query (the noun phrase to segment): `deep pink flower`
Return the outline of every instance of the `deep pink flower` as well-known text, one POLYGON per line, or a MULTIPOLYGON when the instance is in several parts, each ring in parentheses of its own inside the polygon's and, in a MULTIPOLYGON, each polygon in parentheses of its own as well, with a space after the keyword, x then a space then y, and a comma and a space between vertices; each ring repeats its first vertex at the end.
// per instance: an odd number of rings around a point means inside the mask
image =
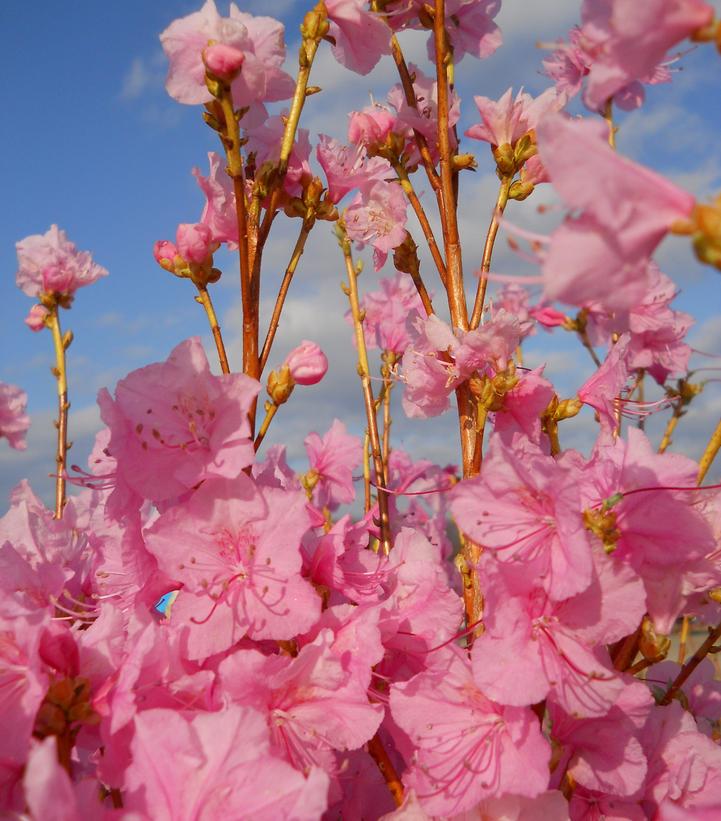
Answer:
POLYGON ((353 471, 360 466, 362 459, 362 449, 360 440, 355 436, 348 435, 344 424, 336 419, 329 430, 322 438, 316 433, 309 434, 304 441, 311 471, 318 475, 318 481, 313 492, 314 503, 320 508, 327 506, 332 510, 336 509, 340 504, 352 502, 355 497, 355 491, 353 487, 353 471))
POLYGON ((128 486, 142 497, 158 502, 178 496, 209 477, 233 478, 253 461, 254 453, 247 416, 249 407, 261 388, 259 383, 242 374, 216 376, 212 375, 199 338, 195 337, 179 344, 171 353, 167 361, 136 370, 117 383, 114 400, 106 389, 102 390, 98 398, 103 419, 112 432, 107 450, 117 461, 117 473, 121 484, 128 486))
POLYGON ((37 297, 44 293, 57 293, 73 295, 78 288, 94 283, 98 279, 108 275, 107 270, 93 261, 89 252, 78 251, 75 245, 67 239, 65 232, 52 225, 45 235, 32 235, 16 243, 19 267, 16 276, 16 284, 28 296, 37 297))
MULTIPOLYGON (((194 224, 179 224, 177 231, 176 240, 178 252, 186 261, 199 264, 203 263, 211 252, 212 238, 212 233, 209 227, 202 222, 194 224)), ((169 248, 163 250, 173 250, 169 248)))
POLYGON ((328 776, 318 768, 312 767, 305 776, 271 753, 269 734, 264 717, 248 707, 230 704, 218 712, 188 714, 172 709, 152 709, 138 714, 135 719, 131 763, 125 775, 124 807, 156 821, 192 821, 199 818, 236 818, 251 817, 260 821, 276 821, 280 818, 314 821, 322 815, 327 805, 328 776))
POLYGON ((490 550, 500 563, 521 563, 554 600, 562 600, 585 589, 591 583, 592 557, 584 522, 576 472, 560 464, 556 460, 529 446, 522 451, 513 451, 494 436, 491 441, 482 476, 461 482, 452 492, 451 510, 459 526, 469 537, 490 550))
POLYGON ((27 402, 27 394, 20 387, 0 381, 0 438, 6 438, 11 448, 23 451, 27 447, 25 436, 30 426, 30 417, 26 414, 27 402))
POLYGON ((203 55, 211 41, 231 47, 243 53, 244 57, 241 69, 231 83, 234 104, 237 108, 250 107, 251 111, 245 115, 244 123, 260 123, 265 112, 263 103, 286 99, 292 96, 294 85, 293 79, 281 69, 285 57, 284 28, 281 23, 269 17, 256 17, 240 11, 232 2, 230 6, 230 16, 224 19, 220 16, 213 0, 207 0, 201 9, 170 24, 160 36, 161 43, 170 63, 166 85, 169 94, 180 103, 201 104, 213 99, 205 83, 205 69, 203 55))
POLYGON ((347 68, 362 75, 368 74, 375 66, 383 55, 390 54, 390 31, 381 17, 368 10, 366 0, 326 0, 325 4, 330 26, 329 35, 334 38, 333 54, 337 61, 347 68))
POLYGON ((288 639, 310 628, 320 612, 320 600, 311 586, 300 575, 301 562, 300 541, 310 524, 303 492, 259 487, 251 480, 242 475, 230 481, 206 481, 182 507, 170 508, 146 533, 146 545, 168 577, 183 584, 183 588, 173 606, 172 622, 187 629, 188 654, 192 658, 201 659, 226 650, 246 635, 256 639, 288 639))
POLYGON ((580 212, 580 216, 568 217, 553 234, 543 265, 544 291, 546 297, 582 307, 585 303, 597 301, 608 311, 627 309, 639 301, 648 289, 648 260, 673 223, 688 218, 694 206, 693 197, 651 171, 620 156, 607 145, 602 124, 567 119, 560 115, 549 115, 539 125, 537 132, 539 153, 554 186, 569 209, 580 212))
POLYGON ((160 266, 167 270, 172 270, 175 257, 179 254, 176 246, 173 242, 166 240, 159 240, 154 243, 153 250, 153 256, 160 266))
MULTIPOLYGON (((714 663, 707 657, 697 666, 684 682, 682 689, 689 711, 694 717, 700 731, 713 738, 715 725, 721 718, 721 684, 718 680, 714 663)), ((655 696, 665 693, 680 673, 682 668, 680 664, 667 660, 648 668, 646 680, 655 696)))
POLYGON ((344 212, 343 217, 348 236, 361 249, 368 243, 374 248, 374 258, 375 270, 379 270, 385 262, 388 253, 402 243, 406 236, 407 202, 400 186, 393 182, 378 181, 362 188, 344 212))
POLYGON ((545 791, 548 785, 548 763, 550 759, 550 747, 541 733, 537 718, 530 709, 501 706, 492 702, 474 682, 470 663, 461 649, 449 648, 437 652, 433 670, 421 673, 406 682, 393 684, 390 702, 392 717, 408 735, 416 748, 411 766, 404 776, 404 785, 414 790, 422 807, 434 816, 451 816, 470 809, 483 799, 509 794, 533 797, 545 791))
POLYGON ((550 328, 563 326, 568 319, 566 315, 562 312, 549 306, 542 307, 538 306, 529 309, 529 315, 545 328, 550 328))
POLYGON ((294 382, 301 385, 311 385, 316 384, 322 380, 328 370, 328 361, 325 355, 318 345, 304 339, 300 345, 292 350, 285 359, 284 364, 288 366, 294 382))
POLYGON ((245 60, 245 56, 243 52, 232 46, 220 43, 207 47, 203 53, 205 64, 208 70, 218 77, 228 80, 232 80, 240 70, 245 60))
POLYGON ((214 152, 208 152, 210 170, 209 177, 203 177, 198 168, 193 168, 193 174, 206 198, 206 203, 201 216, 201 222, 209 227, 214 241, 227 244, 231 250, 237 249, 238 235, 238 227, 235 206, 235 198, 232 181, 225 170, 225 164, 219 155, 214 152))
POLYGON ((554 395, 553 385, 542 376, 543 366, 522 375, 518 384, 503 396, 502 407, 494 413, 494 431, 502 442, 510 447, 515 445, 519 437, 525 438, 540 446, 542 441, 541 414, 546 410, 554 395))

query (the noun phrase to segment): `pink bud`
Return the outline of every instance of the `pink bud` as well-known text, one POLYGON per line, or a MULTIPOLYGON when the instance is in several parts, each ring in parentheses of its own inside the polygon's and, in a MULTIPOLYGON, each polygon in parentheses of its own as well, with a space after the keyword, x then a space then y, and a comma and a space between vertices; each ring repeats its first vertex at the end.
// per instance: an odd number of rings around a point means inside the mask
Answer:
POLYGON ((166 240, 160 240, 155 243, 153 249, 154 258, 162 268, 172 267, 172 263, 176 255, 178 255, 178 251, 174 243, 166 240))
POLYGON ((555 327, 563 325, 567 320, 567 316, 559 311, 550 307, 534 307, 529 310, 529 314, 544 327, 555 327))
POLYGON ((246 56, 237 48, 224 44, 214 44, 205 49, 204 54, 205 64, 209 72, 217 77, 228 80, 233 79, 239 72, 246 56))
POLYGON ((32 331, 37 332, 43 330, 45 326, 45 322, 44 321, 49 312, 45 307, 39 304, 35 304, 31 308, 27 317, 24 322, 32 331))
POLYGON ((196 224, 179 224, 176 235, 177 249, 177 253, 189 262, 200 263, 204 262, 208 256, 212 239, 212 234, 210 228, 201 222, 196 224))
POLYGON ((290 353, 286 359, 284 364, 289 367, 294 382, 303 385, 310 385, 318 383, 327 372, 328 362, 326 357, 317 344, 303 339, 301 344, 290 353))
POLYGON ((387 136, 392 130, 395 123, 395 117, 387 110, 379 106, 371 106, 360 112, 351 112, 348 130, 349 141, 354 144, 370 145, 384 142, 387 136))

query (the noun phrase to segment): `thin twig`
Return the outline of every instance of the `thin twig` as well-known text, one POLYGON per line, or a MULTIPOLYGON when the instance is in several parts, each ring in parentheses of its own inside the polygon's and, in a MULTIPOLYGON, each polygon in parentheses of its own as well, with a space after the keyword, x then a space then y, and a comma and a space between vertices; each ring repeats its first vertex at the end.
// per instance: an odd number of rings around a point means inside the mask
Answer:
POLYGON ((216 346, 221 369, 224 374, 230 374, 230 369, 221 331, 210 295, 207 288, 196 286, 198 289, 198 295, 196 299, 203 307, 206 313, 216 346))
MULTIPOLYGON (((59 307, 56 303, 49 311, 46 319, 46 323, 52 334, 56 365, 53 370, 57 385, 58 407, 58 418, 55 424, 57 429, 57 436, 55 486, 55 504, 54 519, 61 519, 66 501, 66 466, 68 445, 67 436, 68 410, 69 410, 66 361, 66 349, 68 344, 61 331, 59 315, 59 307)), ((68 340, 73 338, 69 335, 68 340)))

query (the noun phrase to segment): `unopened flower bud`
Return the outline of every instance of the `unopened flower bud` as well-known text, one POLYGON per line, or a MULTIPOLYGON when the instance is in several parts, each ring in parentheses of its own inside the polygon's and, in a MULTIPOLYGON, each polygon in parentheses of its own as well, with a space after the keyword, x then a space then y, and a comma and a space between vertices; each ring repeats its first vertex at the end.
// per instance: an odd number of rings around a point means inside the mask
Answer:
POLYGON ((49 313, 48 309, 45 306, 38 304, 32 306, 26 319, 24 320, 26 325, 33 331, 36 332, 43 330, 46 326, 45 321, 49 313))
POLYGON ((230 82, 240 71, 245 59, 244 53, 235 47, 221 43, 217 43, 207 47, 203 53, 203 57, 207 70, 217 77, 230 82))
POLYGON ((522 201, 528 198, 533 192, 535 188, 534 184, 530 182, 525 182, 516 180, 510 187, 508 197, 513 200, 522 201))
POLYGON ((554 420, 559 421, 575 417, 580 411, 584 404, 578 398, 570 398, 561 401, 558 406, 554 414, 554 420))
POLYGON ((697 204, 693 210, 692 219, 694 229, 693 240, 694 249, 698 258, 703 262, 721 270, 721 196, 712 204, 697 204))
POLYGON ((286 364, 278 370, 271 371, 268 377, 267 388, 267 392, 275 405, 283 405, 289 398, 295 385, 288 366, 286 364))
POLYGON ((180 224, 177 229, 176 240, 178 254, 188 262, 201 263, 205 261, 209 254, 212 240, 212 234, 210 228, 202 222, 194 224, 180 224))
POLYGON ((166 240, 160 240, 155 243, 153 247, 153 254, 155 259, 162 268, 173 273, 174 268, 173 261, 178 254, 177 248, 175 244, 166 240))
POLYGON ((502 176, 512 176, 516 170, 516 165, 513 147, 508 143, 504 143, 503 145, 495 147, 492 152, 496 163, 498 172, 502 176))
POLYGON ((324 4, 319 3, 314 9, 306 13, 303 22, 300 27, 300 31, 303 39, 319 40, 327 34, 329 29, 329 25, 327 17, 327 12, 324 4))
POLYGON ((418 274, 420 266, 417 250, 417 246, 410 233, 406 233, 404 240, 394 251, 393 261, 396 270, 413 275, 418 274))
POLYGON ((457 171, 469 169, 473 170, 478 166, 474 155, 469 153, 454 155, 452 159, 453 170, 457 171))
POLYGON ((565 325, 568 317, 560 311, 549 307, 534 307, 529 310, 529 313, 537 322, 545 327, 555 327, 565 325))
POLYGON ((285 360, 284 367, 287 367, 294 382, 301 385, 312 385, 318 383, 325 376, 328 366, 327 358, 317 344, 303 339, 301 344, 292 351, 285 360))

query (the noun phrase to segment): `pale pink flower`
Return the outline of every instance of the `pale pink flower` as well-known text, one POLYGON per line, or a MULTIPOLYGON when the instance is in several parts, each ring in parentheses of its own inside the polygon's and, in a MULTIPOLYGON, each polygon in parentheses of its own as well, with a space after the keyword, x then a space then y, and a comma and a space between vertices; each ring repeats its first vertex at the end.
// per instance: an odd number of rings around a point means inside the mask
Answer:
MULTIPOLYGON (((212 249, 212 233, 209 227, 202 222, 194 224, 180 224, 177 229, 176 239, 177 251, 186 261, 199 264, 206 260, 212 249)), ((162 248, 159 252, 170 252, 173 248, 162 248)))
POLYGON ((367 292, 363 296, 363 308, 365 312, 364 328, 368 347, 391 351, 398 356, 402 355, 411 342, 409 326, 416 318, 425 316, 425 310, 411 277, 407 273, 397 272, 394 277, 380 279, 380 290, 367 292))
POLYGON ((173 242, 166 240, 159 240, 154 243, 153 250, 153 255, 156 261, 163 268, 172 270, 175 257, 179 254, 176 246, 173 242))
POLYGON ((285 359, 284 364, 288 366, 294 382, 301 385, 311 385, 316 384, 322 380, 328 370, 328 361, 324 353, 317 344, 303 339, 300 345, 292 350, 285 359))
POLYGON ((117 383, 114 400, 105 388, 98 396, 102 417, 112 433, 107 450, 117 461, 117 475, 121 485, 127 485, 142 497, 157 502, 179 496, 207 478, 233 478, 254 460, 254 452, 247 415, 250 406, 260 389, 259 383, 242 374, 213 376, 199 339, 195 337, 178 344, 165 362, 152 364, 133 372, 117 383))
MULTIPOLYGON (((267 162, 278 163, 280 156, 281 145, 285 127, 285 119, 279 115, 264 119, 262 123, 246 131, 248 140, 247 151, 255 154, 257 169, 267 162)), ((284 189, 293 196, 301 196, 303 189, 302 184, 304 180, 308 180, 312 175, 309 163, 309 158, 311 149, 308 131, 298 127, 292 148, 284 181, 284 189)))
POLYGON ((406 236, 407 202, 400 185, 394 182, 378 181, 362 188, 342 214, 348 236, 361 249, 369 243, 374 249, 374 264, 376 272, 382 267, 386 260, 388 253, 402 243, 406 236))
POLYGON ((31 308, 27 316, 24 321, 31 331, 36 332, 43 330, 46 326, 45 319, 49 316, 49 312, 47 308, 40 304, 34 304, 31 308))
MULTIPOLYGON (((714 663, 707 657, 697 666, 684 682, 682 689, 688 710, 694 717, 700 731, 713 739, 714 727, 721 718, 721 684, 718 680, 714 663)), ((656 696, 666 692, 682 670, 681 665, 669 660, 666 660, 649 668, 646 674, 646 680, 652 691, 656 696)))
POLYGON ((207 0, 201 9, 170 24, 160 36, 161 43, 170 63, 166 85, 169 94, 180 103, 201 104, 213 99, 205 83, 206 70, 203 55, 211 40, 233 48, 244 54, 243 66, 232 81, 231 86, 234 104, 237 108, 250 107, 250 112, 245 115, 245 122, 260 123, 265 112, 263 103, 286 99, 292 96, 295 82, 281 68, 285 57, 284 28, 281 23, 269 17, 256 17, 240 11, 233 2, 230 6, 230 16, 226 18, 220 16, 213 0, 207 0))
POLYGON ((238 49, 222 43, 217 43, 205 49, 204 54, 205 65, 209 71, 217 77, 228 80, 232 80, 241 68, 245 59, 244 53, 238 49))
POLYGON ((28 296, 37 297, 44 293, 66 294, 72 296, 78 288, 91 284, 100 278, 108 275, 107 270, 93 261, 89 252, 78 251, 75 245, 67 239, 65 232, 52 225, 45 235, 32 235, 16 243, 19 267, 16 276, 16 284, 28 296))
MULTIPOLYGON (((78 798, 67 771, 58 763, 57 740, 56 736, 49 736, 41 741, 35 741, 28 756, 23 782, 26 802, 33 818, 55 821, 82 821, 83 815, 78 804, 78 798)), ((101 817, 99 800, 94 808, 97 814, 93 817, 101 817)))
POLYGON ((474 139, 485 141, 494 147, 506 144, 514 146, 520 138, 535 128, 542 117, 551 112, 559 111, 563 107, 564 101, 553 88, 548 89, 535 98, 520 89, 514 100, 511 87, 497 101, 481 96, 475 96, 474 100, 481 117, 481 122, 466 130, 465 135, 474 139))
POLYGON ((418 674, 407 682, 393 684, 390 702, 392 717, 408 735, 416 748, 410 769, 404 774, 404 785, 414 790, 422 807, 432 815, 446 817, 470 809, 483 799, 509 794, 533 797, 547 790, 550 747, 541 732, 537 718, 530 709, 501 706, 492 702, 474 682, 470 663, 462 650, 450 647, 437 652, 433 670, 418 674))
POLYGON ((17 450, 23 450, 27 447, 25 436, 30 426, 30 417, 26 414, 27 404, 27 394, 20 387, 0 381, 0 438, 6 438, 11 447, 17 450))
POLYGON ((193 174, 206 198, 206 203, 201 216, 201 222, 209 227, 214 241, 227 244, 231 250, 237 249, 238 235, 238 226, 235 205, 235 198, 232 181, 226 172, 224 161, 216 152, 209 152, 210 175, 204 178, 197 167, 193 169, 193 174))
POLYGON ((368 187, 375 182, 393 178, 394 173, 388 161, 380 157, 368 157, 364 146, 345 146, 338 141, 321 133, 316 150, 316 156, 328 180, 328 198, 336 204, 348 193, 354 189, 368 187))
POLYGON ((611 349, 603 363, 578 391, 578 398, 586 404, 592 407, 597 411, 602 431, 609 433, 615 430, 618 423, 616 418, 620 408, 621 394, 627 383, 629 376, 629 368, 626 358, 630 340, 629 333, 621 336, 611 349))
POLYGON ((369 10, 365 0, 326 0, 325 5, 328 13, 329 35, 334 38, 335 44, 332 48, 333 54, 337 61, 347 68, 362 75, 368 74, 375 66, 383 55, 390 54, 390 31, 382 18, 369 10))
POLYGON ((590 547, 584 523, 576 472, 558 463, 555 459, 529 446, 522 451, 511 450, 495 435, 491 440, 482 476, 463 481, 452 491, 451 511, 460 528, 472 539, 487 548, 500 563, 521 563, 554 600, 562 600, 582 591, 590 584, 593 566, 590 547))
POLYGON ((251 480, 242 475, 231 481, 206 481, 185 504, 166 511, 145 534, 147 546, 169 578, 181 583, 183 587, 173 606, 172 621, 187 630, 188 655, 198 660, 228 649, 245 635, 255 639, 288 639, 310 628, 320 612, 320 600, 311 586, 300 575, 301 562, 300 541, 310 524, 303 492, 259 487, 251 480))
POLYGON ((354 111, 349 114, 348 139, 352 144, 361 145, 368 147, 382 144, 386 138, 393 130, 396 120, 394 115, 381 105, 374 104, 360 111, 354 111))
POLYGON ((344 424, 336 419, 329 430, 322 438, 316 433, 309 434, 304 441, 311 469, 318 477, 318 482, 313 492, 314 503, 320 508, 327 506, 333 511, 341 504, 352 502, 355 497, 355 491, 353 487, 353 471, 360 466, 362 459, 362 447, 358 437, 349 435, 344 424))
POLYGON ((157 821, 194 821, 199 818, 253 818, 259 821, 277 821, 280 817, 302 821, 315 821, 322 816, 327 804, 328 776, 315 766, 304 775, 270 752, 269 732, 264 717, 248 707, 230 704, 218 712, 185 713, 174 709, 151 709, 138 714, 134 721, 134 734, 131 746, 132 758, 125 775, 123 800, 126 811, 134 811, 157 821))
POLYGON ((537 131, 539 153, 554 186, 569 209, 580 212, 579 216, 568 217, 553 234, 543 264, 544 291, 546 298, 580 306, 597 300, 608 311, 627 309, 639 301, 648 288, 648 260, 673 223, 688 218, 694 206, 693 197, 651 171, 620 156, 607 145, 603 124, 567 119, 560 115, 549 115, 539 125, 537 131))
POLYGON ((593 55, 584 100, 591 110, 601 110, 606 101, 634 81, 648 77, 664 59, 671 48, 713 20, 714 8, 702 0, 651 0, 641 3, 630 0, 584 0, 582 11, 582 36, 589 39, 593 55))

